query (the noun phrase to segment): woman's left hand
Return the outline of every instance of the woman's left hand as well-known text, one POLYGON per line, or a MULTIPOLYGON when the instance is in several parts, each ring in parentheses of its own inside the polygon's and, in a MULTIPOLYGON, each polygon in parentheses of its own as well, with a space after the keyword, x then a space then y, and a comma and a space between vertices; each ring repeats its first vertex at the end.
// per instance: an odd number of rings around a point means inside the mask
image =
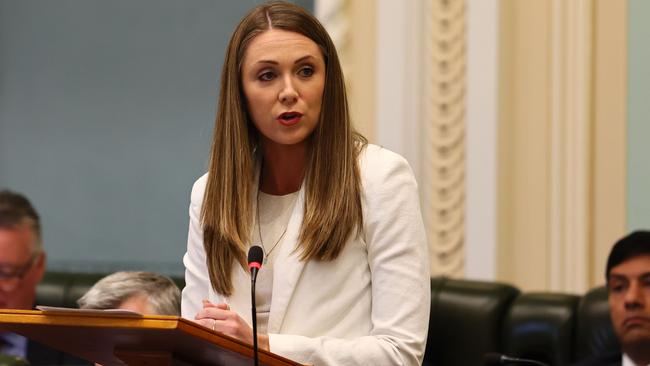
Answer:
MULTIPOLYGON (((230 309, 228 304, 224 303, 214 304, 207 300, 203 300, 203 309, 198 312, 195 319, 198 323, 206 327, 233 337, 253 345, 253 335, 252 328, 235 312, 230 309)), ((258 334, 258 345, 260 349, 269 350, 269 345, 268 336, 264 334, 258 334)))

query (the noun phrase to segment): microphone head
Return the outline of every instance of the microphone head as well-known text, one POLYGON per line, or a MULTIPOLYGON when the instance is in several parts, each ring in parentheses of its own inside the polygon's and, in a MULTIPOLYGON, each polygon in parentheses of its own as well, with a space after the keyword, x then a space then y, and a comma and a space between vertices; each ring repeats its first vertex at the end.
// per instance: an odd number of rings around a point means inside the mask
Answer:
POLYGON ((483 358, 486 366, 495 366, 502 365, 503 357, 502 358, 503 355, 499 353, 494 352, 490 352, 485 354, 484 354, 483 358))
POLYGON ((249 268, 255 267, 259 269, 261 266, 263 260, 264 254, 263 250, 260 246, 256 245, 252 246, 251 246, 248 252, 248 262, 249 268))

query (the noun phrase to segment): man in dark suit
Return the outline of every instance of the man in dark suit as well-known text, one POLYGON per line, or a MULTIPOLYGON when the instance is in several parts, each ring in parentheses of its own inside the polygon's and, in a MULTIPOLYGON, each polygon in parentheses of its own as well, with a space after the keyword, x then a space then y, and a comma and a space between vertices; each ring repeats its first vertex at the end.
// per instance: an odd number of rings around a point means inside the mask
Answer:
MULTIPOLYGON (((24 196, 3 189, 0 193, 0 308, 11 309, 33 309, 36 287, 45 272, 46 255, 42 245, 41 229, 39 216, 31 204, 24 196)), ((0 354, 27 359, 31 346, 26 338, 14 333, 0 332, 0 354)))
MULTIPOLYGON (((29 201, 22 195, 5 190, 0 192, 0 308, 15 309, 32 309, 34 302, 36 287, 43 275, 45 269, 46 255, 42 247, 40 220, 39 216, 29 201)), ((28 345, 27 339, 16 334, 4 332, 0 334, 3 346, 0 350, 3 354, 26 358, 28 345)))
POLYGON ((601 366, 611 365, 634 366, 650 366, 650 231, 636 231, 618 241, 613 247, 608 258, 606 270, 606 278, 608 291, 609 307, 613 328, 621 344, 622 353, 614 352, 580 364, 582 366, 594 365, 601 366))

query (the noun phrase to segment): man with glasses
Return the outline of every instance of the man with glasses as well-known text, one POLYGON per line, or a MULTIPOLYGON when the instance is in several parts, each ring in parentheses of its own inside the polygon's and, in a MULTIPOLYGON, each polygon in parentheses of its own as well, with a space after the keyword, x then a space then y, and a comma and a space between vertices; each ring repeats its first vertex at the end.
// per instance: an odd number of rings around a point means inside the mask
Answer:
MULTIPOLYGON (((0 308, 9 309, 32 309, 34 305, 36 287, 44 274, 46 259, 46 255, 42 247, 40 220, 36 211, 28 200, 22 195, 3 189, 0 193, 0 308)), ((0 354, 10 355, 22 358, 28 358, 28 339, 14 333, 0 332, 0 354)))

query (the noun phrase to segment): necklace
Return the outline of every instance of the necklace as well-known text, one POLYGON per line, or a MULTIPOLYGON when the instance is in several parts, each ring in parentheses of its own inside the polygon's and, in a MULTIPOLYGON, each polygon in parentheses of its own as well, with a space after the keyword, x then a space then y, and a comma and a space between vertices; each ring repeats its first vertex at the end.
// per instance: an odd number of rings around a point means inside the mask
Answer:
POLYGON ((287 224, 279 238, 278 238, 269 251, 267 251, 263 241, 261 230, 261 225, 259 209, 260 204, 259 195, 260 190, 258 188, 257 194, 257 198, 256 213, 257 219, 258 233, 261 245, 264 252, 263 264, 267 265, 269 256, 271 253, 277 246, 282 239, 286 232, 288 227, 288 222, 287 224))

